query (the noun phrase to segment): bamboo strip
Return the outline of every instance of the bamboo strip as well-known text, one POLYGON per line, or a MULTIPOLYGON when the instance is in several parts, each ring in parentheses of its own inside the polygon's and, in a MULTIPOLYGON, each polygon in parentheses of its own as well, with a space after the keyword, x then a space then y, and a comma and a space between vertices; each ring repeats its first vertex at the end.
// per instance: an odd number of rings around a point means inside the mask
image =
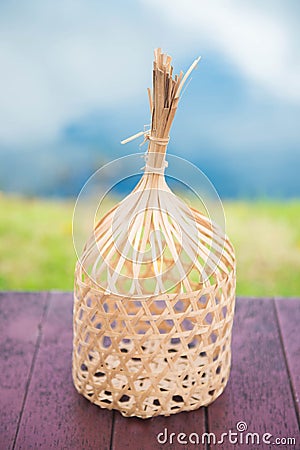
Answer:
POLYGON ((151 119, 150 130, 137 133, 121 142, 125 143, 142 136, 148 141, 146 164, 144 174, 132 193, 107 213, 95 226, 75 269, 73 365, 73 378, 76 389, 92 402, 104 408, 117 409, 125 416, 151 417, 159 414, 168 415, 209 404, 222 393, 229 377, 231 353, 230 345, 235 299, 235 255, 231 244, 224 232, 206 216, 187 205, 172 193, 164 177, 165 157, 170 131, 184 84, 200 60, 196 59, 185 74, 173 75, 172 58, 156 48, 153 69, 153 88, 148 90, 151 119))

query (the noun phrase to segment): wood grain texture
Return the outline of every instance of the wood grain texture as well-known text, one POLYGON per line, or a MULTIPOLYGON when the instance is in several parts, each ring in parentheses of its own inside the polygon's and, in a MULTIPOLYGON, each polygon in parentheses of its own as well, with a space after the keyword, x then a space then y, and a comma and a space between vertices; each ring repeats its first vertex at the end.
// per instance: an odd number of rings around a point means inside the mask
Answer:
POLYGON ((73 299, 71 294, 52 293, 50 299, 49 310, 43 331, 42 339, 29 389, 28 395, 24 410, 16 443, 16 449, 23 449, 36 448, 49 449, 53 448, 62 449, 108 449, 110 445, 112 418, 112 412, 105 410, 101 410, 86 400, 76 392, 73 386, 71 375, 72 329, 72 311, 73 299))
MULTIPOLYGON (((191 433, 195 432, 202 434, 205 430, 205 426, 204 407, 192 412, 185 412, 167 417, 159 416, 145 420, 137 418, 124 418, 118 411, 115 414, 114 428, 112 442, 112 450, 152 450, 161 449, 174 450, 188 448, 184 445, 179 443, 177 439, 179 433, 184 433, 188 436, 191 433), (160 441, 156 438, 161 432, 160 441), (174 432, 176 436, 170 436, 174 432)), ((182 441, 186 440, 185 436, 180 436, 182 441)))
POLYGON ((300 335, 299 331, 300 317, 300 298, 283 298, 281 299, 276 299, 275 301, 280 329, 284 349, 289 371, 295 403, 298 415, 298 421, 300 414, 300 408, 299 404, 300 398, 300 335))
MULTIPOLYGON (((272 441, 278 437, 295 437, 298 442, 298 446, 289 445, 289 449, 299 449, 300 438, 290 385, 278 328, 274 303, 273 299, 241 299, 237 304, 233 335, 232 351, 233 359, 230 379, 227 387, 221 397, 209 407, 209 431, 213 431, 218 436, 230 429, 236 432, 236 424, 240 421, 247 422, 247 432, 256 432, 260 434, 269 433, 273 435, 272 441)), ((287 448, 286 445, 261 445, 252 447, 263 448, 287 448)), ((237 445, 230 444, 226 442, 226 450, 236 449, 237 445)), ((241 449, 250 449, 249 444, 242 443, 237 447, 241 449)), ((224 444, 213 447, 215 448, 224 448, 224 444)))
POLYGON ((0 447, 7 450, 12 448, 18 427, 22 409, 25 398, 27 385, 32 369, 37 341, 45 307, 47 294, 17 293, 0 293, 0 337, 1 341, 0 348, 0 401, 1 405, 0 414, 0 432, 1 440, 0 447))
POLYGON ((52 449, 107 449, 120 450, 201 448, 242 449, 299 449, 300 438, 297 424, 296 403, 293 398, 293 393, 299 395, 299 346, 298 331, 300 299, 279 299, 275 302, 270 299, 238 299, 233 334, 233 362, 229 383, 221 397, 208 407, 167 417, 157 417, 150 419, 125 418, 119 413, 101 409, 87 401, 75 391, 71 377, 72 325, 72 294, 53 293, 49 295, 45 293, 34 294, 2 293, 0 297, 0 332, 1 342, 0 359, 2 370, 0 375, 1 431, 0 450, 33 448, 52 449), (296 437, 297 445, 262 445, 231 444, 225 440, 223 445, 184 445, 177 442, 178 434, 213 432, 220 438, 222 432, 236 431, 236 424, 240 421, 247 422, 248 432, 271 433, 274 437, 296 437), (167 440, 166 444, 157 442, 157 434, 162 433, 167 429, 167 440), (47 302, 49 306, 47 316, 45 313, 47 302))

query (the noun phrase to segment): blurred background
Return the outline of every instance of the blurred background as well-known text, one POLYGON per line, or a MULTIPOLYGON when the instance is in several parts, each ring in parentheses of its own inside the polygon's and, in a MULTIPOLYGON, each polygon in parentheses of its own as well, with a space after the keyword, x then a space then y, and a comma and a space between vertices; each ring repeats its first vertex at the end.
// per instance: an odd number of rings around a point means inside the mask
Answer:
POLYGON ((201 55, 201 61, 182 97, 172 130, 168 151, 194 163, 207 175, 216 188, 224 204, 227 224, 226 230, 235 246, 238 260, 238 295, 300 295, 300 126, 300 71, 299 32, 300 4, 295 0, 237 0, 214 2, 195 0, 178 1, 136 0, 103 2, 94 0, 4 1, 0 3, 0 242, 0 289, 72 289, 74 265, 76 258, 72 244, 72 213, 76 197, 86 180, 102 165, 115 158, 140 151, 138 140, 121 147, 122 139, 141 130, 149 121, 149 109, 146 88, 151 86, 153 50, 157 46, 172 55, 175 72, 185 71, 196 57, 201 55))

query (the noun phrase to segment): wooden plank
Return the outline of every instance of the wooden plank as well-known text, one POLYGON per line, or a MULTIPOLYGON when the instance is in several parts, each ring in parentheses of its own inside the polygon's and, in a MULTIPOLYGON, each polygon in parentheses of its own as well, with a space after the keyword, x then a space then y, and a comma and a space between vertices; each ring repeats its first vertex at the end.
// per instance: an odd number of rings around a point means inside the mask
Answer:
POLYGON ((221 434, 230 431, 237 432, 236 424, 242 421, 247 424, 247 432, 237 434, 239 439, 249 433, 259 433, 260 439, 264 433, 272 434, 271 442, 280 437, 285 438, 289 437, 298 439, 296 445, 251 445, 244 443, 230 444, 228 438, 224 438, 224 443, 212 448, 240 449, 259 448, 285 448, 294 449, 299 448, 300 437, 298 431, 297 420, 282 347, 276 318, 274 301, 270 299, 245 299, 238 300, 237 305, 233 336, 233 360, 230 381, 222 396, 209 407, 208 420, 209 431, 215 433, 219 439, 221 434))
POLYGON ((51 293, 49 310, 43 331, 42 339, 26 401, 16 444, 16 449, 38 448, 49 449, 53 448, 66 449, 109 449, 110 443, 112 420, 113 415, 111 411, 100 409, 78 394, 73 386, 71 375, 72 329, 72 293, 51 293))
POLYGON ((299 335, 300 313, 300 298, 283 298, 275 300, 276 307, 283 345, 284 347, 286 359, 288 366, 291 383, 294 396, 295 408, 296 406, 299 421, 300 413, 299 399, 300 397, 300 339, 299 335))
MULTIPOLYGON (((72 294, 51 294, 49 311, 40 343, 39 352, 35 354, 36 345, 39 341, 39 332, 46 303, 46 294, 0 294, 0 324, 3 343, 0 354, 3 369, 0 376, 1 412, 1 448, 11 449, 24 400, 26 399, 15 448, 26 448, 105 449, 110 447, 113 413, 94 406, 78 394, 72 386, 71 373, 72 329, 72 294), (27 381, 31 379, 28 395, 24 397, 27 381)), ((258 448, 299 448, 300 437, 298 433, 297 420, 292 394, 273 301, 269 299, 238 299, 233 338, 233 365, 229 383, 224 393, 208 410, 209 431, 220 437, 223 432, 236 431, 236 422, 246 421, 249 432, 269 433, 276 437, 296 437, 297 445, 256 446, 247 444, 230 444, 226 439, 222 445, 211 446, 211 448, 241 449, 258 448)), ((145 420, 133 418, 124 418, 116 411, 113 432, 112 450, 170 448, 190 448, 175 442, 179 433, 196 433, 201 436, 205 431, 205 408, 193 412, 145 420), (157 440, 158 433, 164 433, 167 428, 168 443, 160 444, 157 440), (171 433, 176 433, 171 445, 170 438, 171 433)), ((295 338, 298 334, 296 326, 299 321, 299 311, 286 304, 287 300, 276 301, 283 342, 295 392, 299 393, 299 347, 295 338)))
POLYGON ((12 449, 19 423, 21 412, 25 398, 27 385, 32 369, 34 360, 36 345, 39 338, 39 328, 41 324, 46 303, 47 294, 19 293, 8 292, 6 293, 0 293, 0 337, 1 341, 0 350, 0 397, 1 401, 0 420, 1 449, 12 449))
MULTIPOLYGON (((156 450, 160 449, 177 450, 185 448, 191 448, 177 440, 186 441, 189 435, 194 432, 201 434, 205 432, 205 409, 201 408, 191 412, 184 412, 167 417, 159 416, 149 419, 129 418, 125 418, 118 412, 115 413, 114 427, 112 441, 112 450, 156 450), (183 432, 186 436, 182 435, 178 435, 183 432)), ((200 446, 188 444, 193 448, 200 448, 200 446)))

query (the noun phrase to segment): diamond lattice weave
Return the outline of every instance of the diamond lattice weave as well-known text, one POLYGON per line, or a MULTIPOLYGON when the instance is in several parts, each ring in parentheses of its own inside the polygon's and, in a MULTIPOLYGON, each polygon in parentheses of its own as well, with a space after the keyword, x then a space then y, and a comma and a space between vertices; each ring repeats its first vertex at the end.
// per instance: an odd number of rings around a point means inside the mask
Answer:
MULTIPOLYGON (((91 401, 102 407, 119 410, 125 416, 151 417, 159 414, 168 415, 185 410, 191 410, 210 403, 221 394, 228 380, 231 356, 230 346, 235 297, 235 268, 233 249, 226 239, 222 259, 227 270, 217 269, 213 276, 198 290, 192 293, 182 293, 166 294, 138 299, 130 297, 111 295, 99 292, 99 288, 84 272, 80 263, 77 263, 74 310, 74 332, 73 377, 76 389, 91 401)), ((207 234, 212 233, 207 220, 207 234)))

